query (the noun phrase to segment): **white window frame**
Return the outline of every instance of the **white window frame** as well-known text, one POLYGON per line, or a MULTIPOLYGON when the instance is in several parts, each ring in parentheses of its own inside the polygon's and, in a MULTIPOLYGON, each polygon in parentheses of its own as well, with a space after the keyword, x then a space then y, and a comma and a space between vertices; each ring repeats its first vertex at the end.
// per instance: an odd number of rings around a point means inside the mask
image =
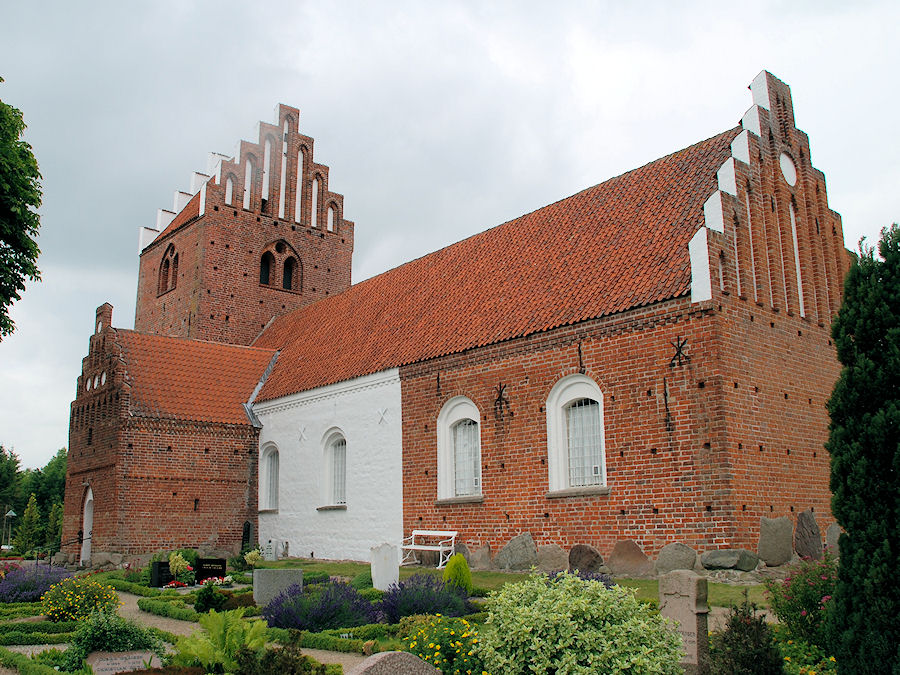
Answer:
POLYGON ((575 374, 563 378, 555 384, 547 398, 546 409, 549 495, 554 496, 564 496, 568 494, 608 493, 606 469, 606 444, 604 418, 604 399, 603 394, 597 383, 585 375, 575 374), (569 447, 567 424, 567 412, 570 405, 582 399, 590 399, 599 405, 600 427, 600 479, 598 485, 571 485, 569 477, 569 447))
POLYGON ((346 508, 349 494, 348 487, 348 468, 349 460, 348 445, 345 434, 339 429, 335 428, 326 432, 323 442, 322 498, 326 507, 346 508), (343 443, 343 463, 336 462, 335 450, 339 443, 343 443), (338 478, 342 478, 343 496, 338 489, 338 478))
POLYGON ((438 465, 437 498, 441 500, 446 499, 479 500, 483 492, 481 476, 481 417, 477 406, 466 396, 456 396, 447 401, 442 408, 437 418, 438 465), (477 457, 475 479, 476 490, 473 494, 456 495, 454 430, 455 425, 470 419, 477 425, 477 434, 478 442, 476 451, 477 457))
POLYGON ((278 510, 279 506, 280 457, 277 445, 269 443, 264 446, 261 454, 259 478, 259 510, 278 510))

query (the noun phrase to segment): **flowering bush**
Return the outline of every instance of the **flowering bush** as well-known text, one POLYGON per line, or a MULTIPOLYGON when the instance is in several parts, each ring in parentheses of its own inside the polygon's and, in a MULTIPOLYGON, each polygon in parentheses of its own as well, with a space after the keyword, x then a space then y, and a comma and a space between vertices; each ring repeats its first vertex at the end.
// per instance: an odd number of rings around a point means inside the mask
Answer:
POLYGON ((633 592, 617 586, 607 589, 603 584, 583 580, 572 574, 560 573, 554 581, 536 573, 521 583, 509 583, 489 597, 489 619, 482 627, 476 652, 483 659, 486 672, 516 675, 532 672, 583 673, 621 673, 669 675, 680 673, 681 641, 671 624, 651 608, 635 599, 633 592))
POLYGON ((186 587, 187 585, 186 583, 178 580, 174 580, 162 586, 165 589, 173 589, 186 587))
POLYGON ((459 618, 449 618, 438 614, 419 624, 416 631, 402 640, 402 650, 412 653, 439 669, 446 675, 458 675, 482 671, 481 659, 474 650, 478 642, 477 632, 466 620, 459 618))
POLYGON ((361 597, 358 591, 348 584, 332 582, 318 585, 314 591, 304 592, 299 585, 293 585, 277 596, 264 608, 262 615, 271 627, 316 631, 357 626, 375 622, 376 614, 370 602, 361 597))
POLYGON ((825 621, 832 599, 837 581, 837 562, 835 557, 827 553, 822 561, 806 559, 793 569, 791 573, 783 582, 769 581, 766 585, 769 596, 769 605, 781 623, 786 627, 793 637, 826 649, 825 621))
POLYGON ((175 579, 187 585, 194 583, 194 569, 180 552, 174 552, 170 554, 168 559, 170 572, 175 579))
POLYGON ((119 605, 118 596, 111 586, 105 586, 88 577, 69 577, 54 585, 47 590, 41 599, 43 613, 52 621, 67 621, 85 619, 94 612, 104 612, 115 613, 119 605))
POLYGON ((22 568, 16 563, 8 561, 4 561, 0 563, 0 580, 2 580, 8 573, 22 568))
POLYGON ((0 582, 0 602, 37 602, 49 588, 63 579, 72 576, 65 568, 40 565, 36 565, 32 567, 16 569, 8 573, 0 582))
POLYGON ((248 567, 253 568, 259 564, 262 560, 262 552, 258 549, 253 549, 244 554, 243 558, 244 558, 245 563, 248 567))
POLYGON ((772 624, 771 629, 783 660, 783 670, 786 675, 837 675, 837 666, 835 657, 827 655, 824 650, 799 639, 792 638, 785 627, 779 624, 772 624))
POLYGON ((395 623, 402 617, 418 614, 442 614, 448 616, 461 616, 467 613, 469 607, 465 591, 452 584, 446 584, 438 577, 426 574, 417 574, 404 581, 390 586, 384 594, 379 608, 388 622, 395 623))
POLYGON ((210 584, 216 586, 227 587, 233 585, 233 576, 227 575, 223 577, 210 577, 204 580, 204 584, 210 584))

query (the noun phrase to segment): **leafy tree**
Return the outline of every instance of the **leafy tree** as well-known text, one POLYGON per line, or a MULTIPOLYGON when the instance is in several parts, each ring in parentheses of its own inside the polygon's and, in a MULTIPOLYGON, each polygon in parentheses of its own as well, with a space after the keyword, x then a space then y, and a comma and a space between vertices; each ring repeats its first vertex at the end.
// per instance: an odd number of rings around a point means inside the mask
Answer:
POLYGON ((40 512, 35 495, 31 494, 20 523, 16 532, 13 542, 15 549, 23 555, 37 547, 42 541, 42 529, 40 512))
POLYGON ((2 501, 1 507, 6 506, 7 508, 11 507, 18 506, 20 478, 19 469, 20 464, 19 459, 13 450, 8 450, 0 444, 0 501, 2 501))
POLYGON ((0 340, 14 331, 14 323, 9 315, 9 308, 13 301, 20 299, 20 292, 25 289, 25 279, 39 280, 41 276, 35 262, 40 252, 35 240, 40 224, 39 216, 35 211, 41 204, 40 172, 30 145, 21 139, 25 126, 21 112, 0 100, 0 340))
POLYGON ((843 304, 831 329, 843 370, 828 405, 831 417, 830 438, 826 446, 831 456, 832 512, 844 531, 840 538, 840 566, 833 610, 829 617, 828 634, 841 673, 900 673, 900 576, 896 573, 900 566, 900 229, 896 224, 882 231, 878 259, 871 248, 861 247, 860 255, 846 278, 843 304))

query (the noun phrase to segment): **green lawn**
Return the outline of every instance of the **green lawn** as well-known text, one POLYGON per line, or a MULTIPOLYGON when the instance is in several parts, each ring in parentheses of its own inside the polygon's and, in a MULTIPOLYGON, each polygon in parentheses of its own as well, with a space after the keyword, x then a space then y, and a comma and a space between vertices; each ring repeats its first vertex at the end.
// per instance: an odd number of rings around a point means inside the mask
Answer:
MULTIPOLYGON (((764 585, 733 585, 710 582, 708 586, 709 595, 708 602, 711 606, 728 607, 739 604, 743 599, 746 588, 750 601, 756 603, 760 608, 767 607, 764 585)), ((342 576, 351 578, 369 569, 369 564, 345 561, 330 561, 310 559, 289 559, 262 565, 271 568, 300 567, 307 571, 326 572, 333 576, 342 576)), ((510 573, 494 571, 472 571, 473 584, 477 587, 495 591, 506 583, 518 581, 527 577, 527 573, 510 573)), ((646 600, 658 600, 658 584, 657 580, 635 579, 618 579, 617 583, 622 586, 636 589, 636 598, 646 600)), ((442 571, 431 567, 405 566, 400 568, 400 580, 406 579, 415 574, 422 573, 441 575, 442 571)))

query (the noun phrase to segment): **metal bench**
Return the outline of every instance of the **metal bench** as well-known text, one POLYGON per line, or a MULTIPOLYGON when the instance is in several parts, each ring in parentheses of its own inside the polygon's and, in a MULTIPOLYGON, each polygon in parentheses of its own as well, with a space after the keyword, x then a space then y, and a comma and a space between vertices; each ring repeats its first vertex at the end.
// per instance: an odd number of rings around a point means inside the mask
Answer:
POLYGON ((415 564, 419 562, 416 556, 416 551, 432 551, 439 553, 439 562, 436 568, 440 569, 444 567, 454 551, 455 539, 458 535, 458 531, 413 530, 410 536, 402 540, 401 548, 404 554, 400 565, 415 564))

